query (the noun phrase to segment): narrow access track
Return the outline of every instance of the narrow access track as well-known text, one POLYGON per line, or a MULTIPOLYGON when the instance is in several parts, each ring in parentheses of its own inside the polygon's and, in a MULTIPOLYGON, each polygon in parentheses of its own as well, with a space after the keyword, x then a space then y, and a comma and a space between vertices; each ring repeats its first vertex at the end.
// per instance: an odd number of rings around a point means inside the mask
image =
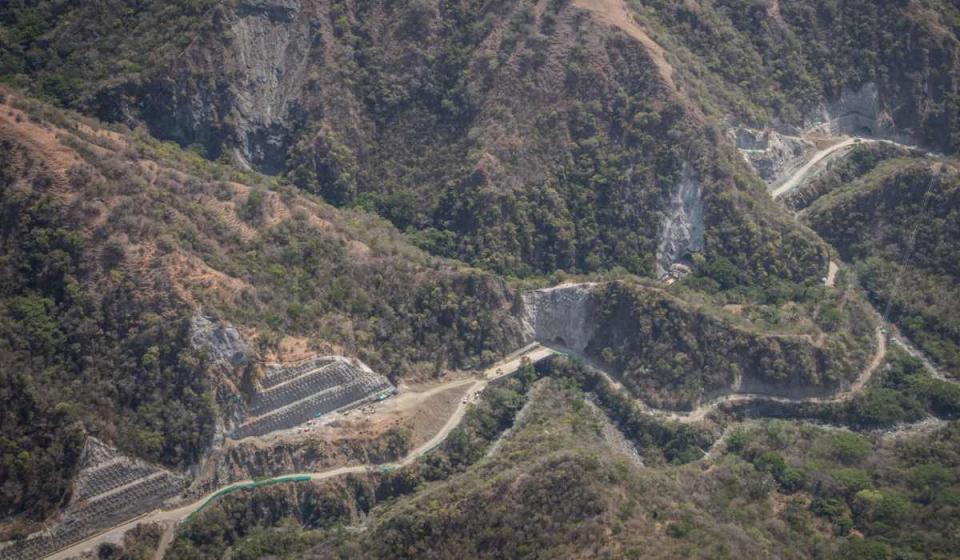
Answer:
POLYGON ((824 404, 842 402, 850 399, 861 391, 882 363, 886 353, 887 343, 886 335, 881 327, 877 327, 875 334, 876 338, 876 346, 874 354, 870 361, 847 390, 829 397, 792 398, 750 393, 736 393, 722 396, 700 406, 692 411, 684 413, 669 412, 664 415, 668 418, 683 423, 689 423, 701 421, 714 409, 721 405, 731 403, 740 403, 752 401, 762 401, 789 404, 820 403, 824 404))
MULTIPOLYGON (((138 516, 76 543, 47 557, 53 560, 65 560, 79 555, 105 542, 120 540, 125 533, 142 523, 176 524, 213 502, 226 491, 246 488, 253 484, 254 480, 245 480, 223 486, 193 502, 173 509, 157 510, 138 516)), ((339 467, 317 472, 293 473, 258 481, 259 485, 301 480, 308 478, 312 481, 325 480, 349 474, 367 473, 377 469, 390 470, 409 465, 441 444, 458 425, 466 413, 468 403, 461 401, 443 427, 429 440, 410 452, 399 461, 381 464, 361 464, 339 467)), ((484 371, 480 377, 471 385, 466 394, 482 391, 489 383, 515 373, 527 358, 534 363, 554 355, 556 351, 536 344, 531 344, 512 354, 484 371)))
POLYGON ((771 197, 776 199, 793 190, 802 184, 816 167, 829 157, 841 151, 849 149, 855 145, 881 142, 910 150, 921 151, 928 157, 938 157, 936 153, 922 150, 922 148, 885 139, 854 136, 855 137, 847 137, 842 141, 817 152, 812 156, 810 160, 799 169, 785 181, 771 191, 771 197))
POLYGON ((679 412, 649 407, 640 400, 629 394, 624 386, 608 371, 594 361, 571 350, 556 346, 552 348, 557 354, 569 354, 578 358, 588 367, 601 374, 616 391, 623 393, 641 408, 642 412, 682 423, 694 423, 704 420, 708 414, 718 407, 725 404, 758 401, 792 404, 841 402, 849 399, 862 390, 882 363, 886 353, 887 341, 883 328, 879 327, 875 330, 876 348, 870 361, 847 390, 828 397, 793 398, 754 393, 730 393, 711 400, 688 412, 679 412))
POLYGON ((844 150, 860 142, 875 142, 871 139, 852 138, 848 138, 840 142, 833 145, 814 154, 812 158, 785 181, 771 192, 771 196, 776 199, 796 188, 819 163, 833 154, 839 151, 844 150))
POLYGON ((835 287, 835 283, 836 275, 839 269, 838 265, 833 261, 831 260, 828 265, 828 273, 824 281, 825 285, 830 288, 835 287))

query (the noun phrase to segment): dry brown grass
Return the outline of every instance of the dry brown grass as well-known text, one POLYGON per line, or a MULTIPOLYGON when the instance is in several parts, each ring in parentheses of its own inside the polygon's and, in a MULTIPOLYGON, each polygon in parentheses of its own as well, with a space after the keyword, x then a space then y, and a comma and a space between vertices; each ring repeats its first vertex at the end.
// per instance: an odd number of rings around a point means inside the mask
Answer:
POLYGON ((15 139, 37 155, 48 168, 55 181, 54 191, 62 195, 66 194, 67 180, 67 172, 75 165, 83 161, 80 155, 62 143, 58 134, 58 130, 51 126, 35 123, 22 111, 5 103, 0 105, 0 135, 15 139))
POLYGON ((201 301, 212 301, 233 302, 242 291, 255 289, 249 283, 233 277, 211 267, 197 256, 178 249, 162 255, 153 241, 140 244, 126 246, 124 268, 127 273, 144 280, 145 290, 158 291, 168 285, 177 297, 192 306, 198 306, 201 301))

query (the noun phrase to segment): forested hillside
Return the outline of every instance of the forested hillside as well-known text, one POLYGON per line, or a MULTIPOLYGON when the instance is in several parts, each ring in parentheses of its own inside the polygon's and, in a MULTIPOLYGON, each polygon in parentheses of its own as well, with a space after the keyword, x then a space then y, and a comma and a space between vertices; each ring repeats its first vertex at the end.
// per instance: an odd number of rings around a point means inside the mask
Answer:
POLYGON ((824 105, 860 113, 859 126, 869 126, 871 134, 898 136, 947 152, 956 152, 960 143, 960 105, 956 78, 960 57, 960 12, 954 4, 946 2, 798 0, 700 0, 680 3, 658 0, 630 4, 671 54, 694 96, 703 104, 752 126, 776 124, 800 128, 825 119, 824 105))
POLYGON ((586 351, 618 372, 632 393, 658 408, 693 408, 696 404, 730 392, 763 393, 803 396, 826 394, 852 382, 869 363, 873 349, 874 318, 857 299, 856 290, 848 287, 838 291, 809 286, 789 295, 779 294, 762 306, 750 307, 735 304, 717 310, 714 302, 701 306, 691 305, 664 292, 623 283, 611 283, 598 293, 600 321, 586 351))
POLYGON ((190 342, 190 317, 199 309, 238 326, 261 357, 273 355, 286 343, 303 340, 308 348, 357 356, 386 375, 415 377, 486 362, 520 345, 519 325, 511 316, 512 296, 502 280, 429 257, 411 247, 387 224, 368 214, 336 211, 320 201, 256 175, 238 173, 146 137, 123 136, 10 94, 0 111, 0 213, 3 217, 0 301, 0 413, 2 432, 0 512, 39 521, 64 498, 85 434, 100 436, 139 456, 180 468, 193 464, 211 443, 218 403, 242 386, 241 372, 228 371, 226 380, 190 342))
MULTIPOLYGON (((474 440, 479 459, 459 473, 430 482, 429 467, 323 485, 302 484, 231 497, 188 523, 168 554, 172 558, 264 557, 373 558, 451 558, 466 554, 474 558, 529 557, 710 558, 759 557, 852 559, 910 557, 949 558, 958 543, 948 527, 956 521, 957 471, 957 426, 933 428, 908 441, 781 421, 756 422, 732 429, 706 463, 643 466, 610 432, 611 418, 573 383, 545 379, 522 410, 520 423, 492 453, 481 455, 489 444, 474 440), (346 530, 341 524, 361 524, 363 531, 346 530)), ((633 432, 635 437, 650 437, 655 423, 633 432)), ((688 431, 677 438, 678 442, 698 439, 688 431)))
MULTIPOLYGON (((955 168, 922 159, 901 158, 859 168, 860 173, 849 173, 845 183, 817 200, 802 213, 803 219, 835 247, 845 259, 856 263, 856 271, 871 297, 885 314, 900 327, 909 338, 954 376, 960 375, 960 325, 957 320, 960 278, 960 183, 955 168)), ((846 171, 842 168, 828 174, 823 181, 846 171)))
POLYGON ((731 558, 947 560, 960 551, 960 174, 960 3, 930 0, 10 0, 0 2, 0 560, 31 560, 57 553, 103 558, 731 558))
POLYGON ((151 1, 118 9, 106 25, 91 29, 90 7, 47 2, 34 6, 11 4, 1 16, 12 24, 6 48, 13 80, 99 117, 131 124, 145 123, 153 134, 192 147, 204 155, 287 175, 293 183, 339 206, 355 206, 379 212, 431 253, 459 258, 499 272, 518 275, 556 271, 601 271, 617 268, 652 277, 693 252, 731 259, 752 278, 773 274, 799 279, 815 276, 824 263, 822 246, 789 223, 765 198, 720 133, 667 82, 648 52, 631 37, 566 1, 471 3, 445 0, 398 4, 348 1, 256 2, 228 1, 206 10, 202 1, 167 18, 172 9, 151 1), (159 29, 142 29, 148 45, 157 43, 156 55, 144 61, 140 45, 129 45, 125 31, 153 18, 165 20, 159 29), (694 189, 681 209, 667 209, 679 189, 694 189), (53 46, 35 61, 27 54, 41 42, 53 46))

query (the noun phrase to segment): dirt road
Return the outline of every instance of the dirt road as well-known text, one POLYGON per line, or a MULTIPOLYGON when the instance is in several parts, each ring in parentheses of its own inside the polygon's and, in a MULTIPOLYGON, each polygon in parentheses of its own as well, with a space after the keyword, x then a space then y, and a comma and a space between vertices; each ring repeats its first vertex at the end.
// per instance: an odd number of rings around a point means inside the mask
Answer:
POLYGON ((873 142, 874 140, 854 138, 848 138, 843 141, 816 152, 810 160, 783 183, 772 191, 771 196, 777 198, 789 192, 798 186, 807 176, 815 166, 831 155, 837 152, 848 148, 859 142, 873 142))
POLYGON ((895 325, 891 325, 890 337, 893 342, 913 358, 920 360, 924 367, 930 375, 936 379, 943 381, 955 382, 956 380, 948 377, 934 365, 930 359, 920 350, 915 346, 899 331, 895 325))
MULTIPOLYGON (((652 408, 628 393, 626 394, 646 413, 656 415, 667 419, 684 423, 701 422, 711 411, 724 404, 754 401, 763 401, 790 404, 839 402, 850 398, 862 389, 882 363, 886 352, 886 335, 879 326, 876 331, 876 349, 868 365, 864 368, 848 390, 829 397, 791 398, 751 393, 735 393, 722 396, 705 403, 690 412, 678 412, 652 408)), ((614 389, 621 392, 626 391, 625 387, 610 373, 597 363, 570 350, 554 346, 556 352, 574 355, 592 369, 604 376, 614 389)))
POLYGON ((827 147, 815 153, 812 158, 789 178, 771 192, 771 196, 776 199, 796 188, 807 179, 816 166, 832 155, 840 151, 848 149, 857 144, 863 144, 881 142, 902 148, 921 152, 928 157, 939 157, 936 153, 923 150, 919 147, 900 143, 893 140, 862 137, 848 137, 842 141, 827 147))
POLYGON ((684 423, 689 423, 701 421, 714 409, 723 404, 748 402, 756 400, 789 404, 842 402, 851 398, 864 387, 881 364, 886 353, 886 336, 879 326, 876 330, 876 349, 871 360, 848 390, 830 397, 791 398, 749 393, 740 393, 722 396, 700 406, 692 411, 684 413, 672 412, 664 414, 667 418, 684 423))
POLYGON ((828 267, 828 273, 825 279, 825 286, 833 288, 835 284, 836 275, 838 271, 839 267, 834 261, 830 261, 828 267))

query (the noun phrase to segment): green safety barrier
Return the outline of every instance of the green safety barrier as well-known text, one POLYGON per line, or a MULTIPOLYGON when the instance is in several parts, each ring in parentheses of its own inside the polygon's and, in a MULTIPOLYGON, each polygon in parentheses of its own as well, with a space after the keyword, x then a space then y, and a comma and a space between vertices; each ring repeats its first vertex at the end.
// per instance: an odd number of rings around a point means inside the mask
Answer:
POLYGON ((254 489, 280 483, 311 481, 310 475, 287 475, 278 477, 250 482, 237 484, 224 488, 218 491, 211 496, 193 512, 188 516, 191 518, 198 513, 220 498, 236 491, 246 489, 254 489))

